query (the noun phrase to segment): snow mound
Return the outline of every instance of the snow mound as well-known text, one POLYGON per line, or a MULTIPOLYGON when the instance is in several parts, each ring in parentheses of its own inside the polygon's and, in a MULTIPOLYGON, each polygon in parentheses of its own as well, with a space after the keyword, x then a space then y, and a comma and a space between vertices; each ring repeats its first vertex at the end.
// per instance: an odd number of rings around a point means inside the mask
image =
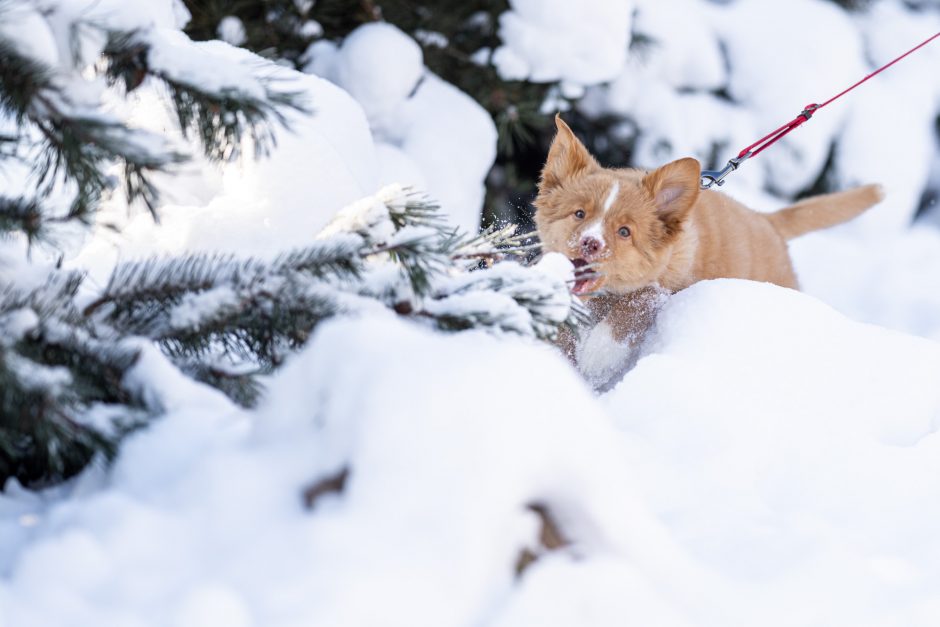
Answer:
POLYGON ((452 224, 465 232, 476 233, 479 228, 485 191, 483 182, 496 157, 496 128, 489 114, 470 97, 425 68, 421 49, 413 39, 390 23, 377 22, 361 26, 351 33, 340 46, 324 41, 314 43, 306 54, 308 61, 305 71, 327 78, 351 94, 363 107, 376 143, 381 183, 411 185, 426 192, 439 203, 452 224))
MULTIPOLYGON (((157 254, 180 254, 199 251, 221 251, 273 256, 293 247, 306 246, 340 208, 373 192, 378 187, 374 145, 362 108, 344 91, 324 79, 280 68, 277 75, 283 88, 299 92, 315 112, 311 115, 290 114, 290 129, 277 128, 277 143, 269 157, 217 166, 197 159, 182 179, 170 179, 176 186, 166 195, 184 201, 160 207, 161 224, 156 229, 150 216, 138 213, 129 218, 124 204, 116 201, 98 214, 96 230, 69 264, 91 270, 92 277, 103 282, 117 261, 157 254), (108 225, 121 225, 121 232, 116 235, 108 225)), ((151 93, 148 111, 159 112, 159 104, 151 93)), ((252 55, 238 49, 239 57, 252 55)), ((150 123, 162 119, 155 114, 150 123)), ((214 42, 219 49, 226 44, 214 42)))
MULTIPOLYGON (((0 497, 5 532, 1 536, 0 625, 198 624, 210 615, 238 625, 563 625, 658 624, 667 625, 935 625, 940 582, 937 491, 940 487, 940 390, 932 382, 940 366, 940 345, 848 320, 811 297, 770 285, 724 280, 699 284, 669 299, 636 367, 609 394, 596 399, 562 358, 548 348, 473 332, 446 336, 400 322, 391 313, 324 323, 308 346, 272 380, 267 402, 255 412, 246 414, 197 384, 180 387, 164 401, 171 413, 127 442, 106 482, 89 471, 70 498, 49 501, 9 487, 0 497), (543 519, 531 506, 550 512, 565 542, 554 550, 538 542, 543 519), (524 548, 537 558, 517 575, 524 548)), ((133 376, 171 377, 153 351, 133 376)))
POLYGON ((686 549, 742 589, 741 602, 754 619, 736 624, 820 625, 824 624, 927 625, 937 621, 936 589, 940 583, 940 544, 934 532, 940 511, 935 505, 940 465, 940 391, 933 381, 940 366, 940 344, 850 321, 808 296, 767 285, 733 281, 718 281, 698 284, 674 297, 660 315, 657 333, 639 364, 603 401, 622 428, 638 436, 644 444, 630 457, 650 480, 647 495, 686 549))
POLYGON ((529 80, 537 82, 561 81, 579 86, 591 85, 611 80, 624 65, 629 45, 633 5, 630 1, 609 2, 605 0, 586 0, 575 5, 561 0, 510 0, 511 9, 500 16, 499 35, 504 44, 494 52, 493 61, 502 77, 507 80, 529 80))

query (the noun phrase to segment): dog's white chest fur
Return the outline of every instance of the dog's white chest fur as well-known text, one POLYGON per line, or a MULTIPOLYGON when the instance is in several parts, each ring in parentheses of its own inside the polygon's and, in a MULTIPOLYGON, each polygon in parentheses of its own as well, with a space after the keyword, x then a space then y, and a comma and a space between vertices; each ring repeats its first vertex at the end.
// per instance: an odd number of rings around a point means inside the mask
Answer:
POLYGON ((586 332, 578 344, 576 352, 576 359, 578 370, 594 388, 600 388, 622 373, 627 367, 634 348, 628 340, 620 343, 615 340, 611 325, 605 319, 586 332))

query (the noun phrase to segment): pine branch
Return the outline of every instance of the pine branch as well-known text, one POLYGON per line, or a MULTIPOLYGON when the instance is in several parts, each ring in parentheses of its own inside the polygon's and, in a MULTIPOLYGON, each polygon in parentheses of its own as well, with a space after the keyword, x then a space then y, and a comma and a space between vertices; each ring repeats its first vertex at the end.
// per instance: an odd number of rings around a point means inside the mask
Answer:
POLYGON ((231 255, 195 254, 173 259, 151 259, 121 264, 114 269, 108 283, 99 297, 84 309, 85 315, 97 314, 99 309, 108 308, 101 317, 110 324, 129 332, 140 332, 148 327, 146 312, 155 308, 163 310, 180 303, 183 296, 204 292, 224 285, 235 288, 249 285, 265 276, 285 276, 290 273, 304 274, 313 278, 357 278, 362 270, 364 243, 361 237, 350 233, 342 236, 316 242, 310 246, 283 254, 269 264, 254 258, 240 260, 231 255))
POLYGON ((415 295, 425 296, 431 289, 433 277, 442 273, 450 263, 449 251, 444 248, 440 232, 432 228, 408 226, 402 228, 384 244, 372 250, 371 254, 378 255, 387 254, 400 268, 402 274, 407 278, 415 295))
POLYGON ((254 260, 239 261, 230 255, 194 254, 174 259, 153 259, 120 264, 114 269, 107 285, 98 298, 84 308, 84 313, 87 317, 98 313, 99 308, 108 308, 101 316, 104 320, 118 328, 133 331, 135 325, 128 329, 121 320, 135 321, 136 326, 142 325, 140 314, 154 307, 164 307, 178 303, 183 296, 189 293, 205 291, 223 283, 233 281, 243 274, 255 275, 254 260))
POLYGON ((177 358, 176 363, 182 372, 196 380, 219 390, 240 406, 247 408, 255 407, 263 392, 263 388, 258 379, 259 375, 267 374, 265 370, 254 368, 250 370, 236 369, 222 365, 217 361, 194 359, 189 361, 177 358))
MULTIPOLYGON (((186 136, 198 138, 206 156, 212 161, 230 161, 237 158, 245 141, 250 139, 257 157, 267 155, 276 143, 274 125, 291 128, 285 111, 292 110, 306 114, 312 113, 299 92, 279 89, 277 79, 261 75, 261 68, 246 69, 242 84, 225 85, 211 89, 205 86, 215 83, 212 76, 200 76, 199 72, 214 72, 211 67, 198 70, 191 67, 183 70, 155 55, 163 50, 187 46, 194 52, 211 56, 206 50, 177 33, 112 32, 108 33, 108 43, 104 53, 107 60, 107 75, 112 82, 122 82, 128 92, 137 88, 147 76, 154 76, 166 85, 181 129, 186 136)), ((228 59, 218 58, 217 63, 233 63, 228 59)))
POLYGON ((549 340, 555 337, 560 326, 579 314, 566 285, 556 279, 511 262, 503 262, 490 268, 448 278, 437 286, 433 299, 425 303, 419 314, 433 319, 438 327, 444 330, 462 330, 481 327, 549 340))
POLYGON ((0 486, 9 477, 15 476, 24 484, 37 486, 64 479, 79 471, 96 455, 112 456, 120 436, 144 422, 148 416, 142 401, 123 386, 124 375, 137 359, 137 351, 111 340, 97 337, 72 303, 83 276, 77 273, 55 273, 45 284, 28 292, 7 285, 0 292, 0 458, 0 486))
POLYGON ((47 277, 44 283, 29 290, 7 283, 0 283, 0 316, 19 310, 29 309, 42 319, 55 317, 70 324, 80 324, 81 317, 73 303, 74 298, 84 278, 83 272, 54 272, 47 277))
POLYGON ((47 235, 43 218, 43 210, 36 199, 12 198, 0 196, 0 233, 22 232, 30 244, 46 239, 47 235))
POLYGON ((87 222, 103 196, 112 189, 114 183, 106 172, 107 166, 116 161, 123 163, 125 174, 125 194, 129 204, 141 199, 156 218, 157 191, 148 178, 152 172, 166 169, 187 159, 182 153, 174 152, 162 137, 139 129, 130 129, 117 119, 99 115, 95 111, 80 112, 54 98, 43 95, 37 98, 47 113, 43 116, 30 114, 30 119, 43 137, 36 171, 40 195, 49 195, 60 183, 73 181, 78 192, 68 217, 87 222))
POLYGON ((156 193, 147 176, 151 171, 165 169, 184 160, 184 156, 172 150, 162 137, 137 129, 130 129, 123 122, 84 103, 75 103, 66 89, 67 81, 53 81, 53 70, 40 61, 23 55, 6 41, 0 39, 0 113, 11 115, 18 127, 18 136, 9 140, 21 147, 35 144, 30 131, 34 130, 41 140, 33 157, 40 196, 47 196, 61 183, 75 182, 77 197, 69 217, 85 221, 103 195, 113 186, 105 171, 108 165, 115 161, 124 162, 128 176, 127 195, 129 203, 141 198, 151 211, 155 211, 156 193))
POLYGON ((275 273, 296 272, 319 278, 333 277, 349 279, 359 278, 362 271, 362 252, 365 246, 365 241, 361 236, 354 234, 345 234, 318 241, 306 247, 285 253, 277 257, 271 265, 270 271, 275 273))
POLYGON ((364 247, 362 237, 347 234, 282 255, 269 264, 253 258, 241 260, 225 255, 192 255, 177 259, 136 262, 118 266, 101 295, 84 309, 84 314, 125 333, 145 336, 159 343, 174 360, 219 354, 272 367, 280 363, 284 353, 302 345, 315 325, 324 318, 343 310, 324 281, 342 282, 357 279, 362 272, 364 259, 374 251, 364 247))
MULTIPOLYGON (((52 72, 45 64, 23 55, 7 41, 0 37, 0 111, 10 115, 18 126, 24 122, 35 98, 41 91, 50 87, 52 72)), ((2 6, 0 6, 0 19, 2 19, 2 6)))
POLYGON ((185 301, 177 308, 170 311, 164 325, 148 336, 157 341, 172 358, 200 356, 220 351, 225 356, 261 365, 267 371, 281 364, 285 355, 304 345, 314 327, 324 319, 340 312, 341 308, 330 291, 312 286, 307 278, 295 277, 262 281, 231 294, 231 298, 209 307, 193 307, 185 301), (179 308, 190 310, 181 315, 179 308))

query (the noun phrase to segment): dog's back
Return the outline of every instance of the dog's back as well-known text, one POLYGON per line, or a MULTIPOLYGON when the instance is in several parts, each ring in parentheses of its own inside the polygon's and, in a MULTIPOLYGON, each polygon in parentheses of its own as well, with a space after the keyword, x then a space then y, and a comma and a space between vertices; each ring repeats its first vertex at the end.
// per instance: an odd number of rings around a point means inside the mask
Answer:
POLYGON ((695 250, 680 251, 679 254, 691 255, 694 260, 689 271, 673 276, 664 276, 663 286, 675 291, 699 280, 718 278, 740 278, 774 283, 786 287, 797 288, 797 281, 787 249, 787 240, 812 231, 833 226, 851 219, 882 199, 881 186, 870 185, 850 190, 808 198, 775 213, 765 214, 753 211, 724 194, 708 191, 700 194, 686 226, 685 245, 695 250))

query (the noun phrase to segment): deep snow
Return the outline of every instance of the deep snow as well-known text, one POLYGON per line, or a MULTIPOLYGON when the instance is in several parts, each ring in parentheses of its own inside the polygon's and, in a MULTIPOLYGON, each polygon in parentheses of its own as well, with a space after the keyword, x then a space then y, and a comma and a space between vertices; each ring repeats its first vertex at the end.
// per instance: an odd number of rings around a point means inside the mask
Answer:
MULTIPOLYGON (((884 83, 874 82, 732 176, 725 190, 764 210, 782 203, 760 190, 767 181, 784 191, 799 187, 835 140, 840 183, 881 181, 890 197, 860 223, 799 239, 791 247, 806 294, 743 281, 705 282, 668 299, 632 370, 609 392, 597 396, 553 349, 532 342, 474 332, 447 336, 409 325, 384 312, 327 323, 272 381, 262 407, 242 412, 218 393, 184 378, 151 346, 131 375, 168 414, 127 441, 111 469, 97 465, 68 485, 33 494, 10 482, 0 494, 0 627, 64 625, 721 625, 936 625, 940 620, 940 443, 940 344, 908 333, 940 340, 940 232, 928 224, 907 228, 935 154, 929 123, 940 109, 937 83, 924 81, 940 52, 937 46, 884 83), (555 551, 540 550, 533 502, 547 507, 572 545, 555 551), (304 490, 346 467, 346 489, 303 507, 304 490), (901 92, 911 105, 874 134, 868 121, 901 92), (543 554, 519 577, 514 568, 524 546, 543 554)), ((214 168, 198 159, 174 184, 159 227, 116 202, 101 217, 101 227, 71 249, 67 265, 87 268, 101 282, 117 258, 208 249, 267 255, 310 241, 340 208, 395 180, 433 192, 457 225, 475 226, 496 141, 492 122, 470 99, 425 70, 417 49, 395 28, 377 23, 340 46, 318 45, 308 53, 310 75, 281 74, 309 94, 317 115, 295 119, 270 160, 214 168), (124 227, 119 237, 103 226, 111 221, 124 227)), ((806 102, 840 88, 938 25, 936 13, 918 14, 895 0, 876 2, 872 13, 851 20, 826 1, 785 3, 639 0, 610 7, 602 21, 590 12, 566 12, 569 25, 540 19, 541 2, 513 2, 500 28, 521 38, 507 41, 499 71, 540 71, 565 81, 569 94, 587 89, 585 108, 636 115, 645 133, 639 145, 649 164, 706 150, 717 137, 733 150, 793 116, 806 102), (563 41, 587 63, 629 38, 629 28, 657 37, 645 67, 634 57, 607 55, 586 74, 575 64, 551 65, 543 36, 568 26, 580 35, 563 41), (711 93, 725 86, 748 105, 733 106, 711 93), (839 40, 821 63, 815 41, 839 40), (734 50, 735 66, 723 65, 720 41, 734 50)), ((1 275, 29 282, 42 274, 15 243, 0 246, 1 275)), ((135 123, 157 130, 173 128, 155 93, 142 93, 129 113, 135 123)), ((165 29, 179 25, 179 2, 164 0, 135 15, 165 29)))
MULTIPOLYGON (((0 606, 7 625, 168 624, 302 625, 641 624, 710 625, 936 625, 940 543, 937 539, 940 391, 935 384, 940 345, 852 321, 805 295, 767 285, 727 280, 699 284, 669 300, 640 362, 611 393, 596 399, 567 365, 546 347, 474 333, 445 336, 405 324, 389 315, 328 323, 271 383, 267 400, 255 414, 245 414, 214 393, 166 371, 169 415, 127 441, 112 471, 86 474, 67 499, 22 493, 13 486, 0 500, 4 540, 0 606), (513 567, 523 546, 537 546, 537 521, 526 505, 546 504, 572 545, 543 556, 517 579, 513 567), (309 512, 302 505, 302 490, 345 467, 350 469, 344 492, 321 497, 309 512)), ((146 360, 137 371, 150 378, 158 368, 146 360)))

